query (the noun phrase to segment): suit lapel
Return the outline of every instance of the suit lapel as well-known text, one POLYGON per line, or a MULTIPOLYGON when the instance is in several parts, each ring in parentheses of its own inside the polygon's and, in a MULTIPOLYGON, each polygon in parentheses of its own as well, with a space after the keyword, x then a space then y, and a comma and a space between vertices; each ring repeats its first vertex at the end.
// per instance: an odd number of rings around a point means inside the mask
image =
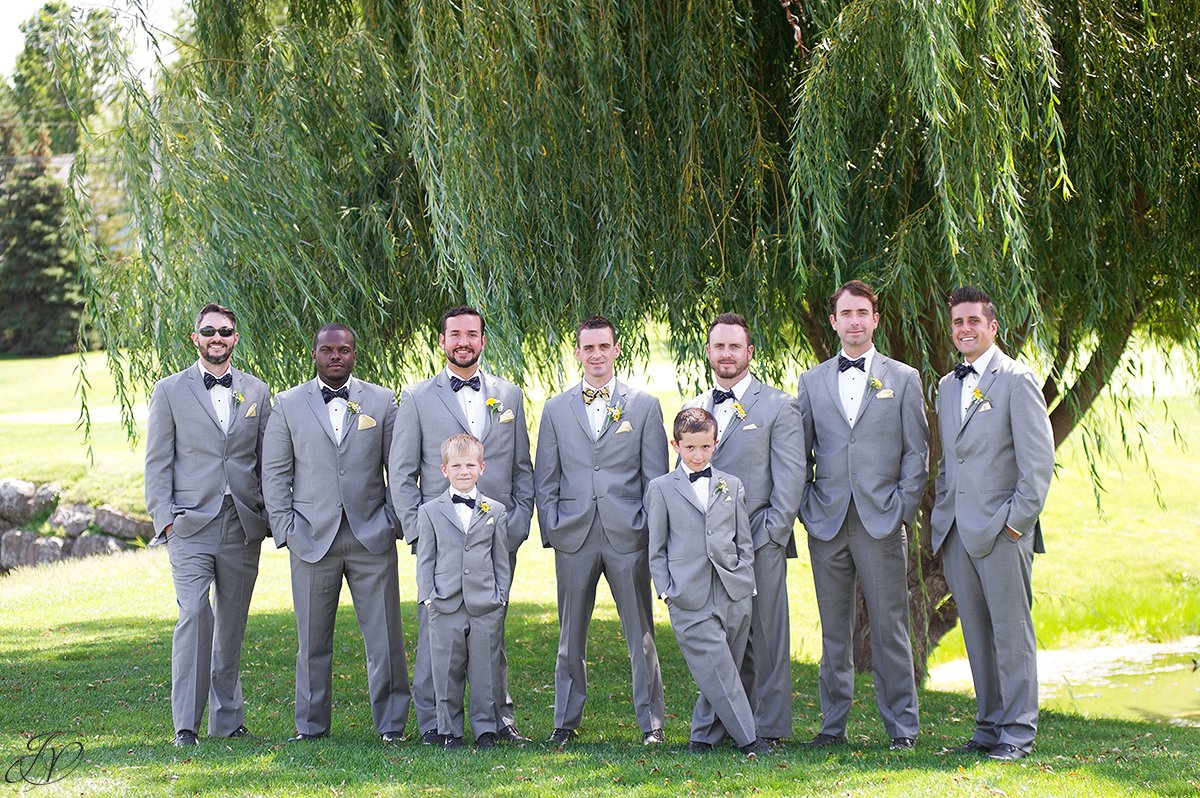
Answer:
POLYGON ((191 390, 202 409, 221 433, 226 434, 217 416, 208 391, 205 387, 201 375, 193 368, 188 371, 187 380, 191 390))
POLYGON ((437 507, 449 522, 452 527, 462 533, 462 529, 454 504, 451 499, 448 491, 437 498, 437 507))
POLYGON ((839 417, 849 426, 849 420, 846 414, 845 408, 840 395, 838 375, 839 373, 836 364, 836 357, 827 361, 822 365, 825 369, 825 380, 829 393, 830 398, 836 410, 839 417))
MULTIPOLYGON (((992 357, 989 365, 985 373, 981 375, 977 388, 981 395, 986 396, 1002 364, 1001 358, 1003 353, 997 351, 992 357)), ((962 418, 962 422, 959 432, 960 438, 967 425, 979 409, 983 402, 973 401, 962 418)), ((961 381, 959 385, 961 408, 961 381)))
POLYGON ((873 389, 870 382, 872 377, 877 378, 885 387, 888 381, 884 378, 889 374, 889 361, 876 350, 873 360, 871 372, 867 374, 865 393, 861 401, 858 416, 858 422, 862 421, 876 395, 877 391, 873 389))
POLYGON ((317 380, 315 379, 309 382, 307 389, 307 402, 310 409, 332 444, 336 447, 338 444, 329 417, 328 411, 319 389, 317 380))
POLYGON ((450 386, 449 379, 444 369, 435 378, 436 393, 451 414, 457 421, 464 433, 470 433, 470 428, 456 394, 450 386))
POLYGON ((481 440, 485 442, 497 425, 498 414, 494 413, 487 404, 488 400, 493 398, 503 404, 499 396, 499 386, 497 380, 490 374, 486 375, 480 370, 481 377, 485 390, 483 398, 484 402, 484 412, 483 419, 484 427, 481 440))
POLYGON ((678 492, 683 495, 690 504, 702 513, 706 513, 706 508, 701 505, 689 479, 685 473, 682 467, 677 467, 673 473, 674 483, 678 492))
POLYGON ((231 389, 230 404, 230 417, 229 428, 225 434, 232 435, 236 425, 246 409, 236 398, 238 394, 245 395, 242 389, 243 381, 243 376, 241 372, 236 369, 231 368, 230 372, 233 376, 231 389))
POLYGON ((364 391, 361 381, 351 376, 348 383, 350 396, 349 401, 354 403, 360 408, 360 414, 355 414, 347 407, 345 419, 343 423, 343 433, 340 448, 345 446, 352 433, 358 429, 358 417, 361 413, 364 396, 364 391))
MULTIPOLYGON (((757 401, 763 384, 751 377, 751 382, 742 399, 735 398, 727 401, 735 402, 741 405, 745 417, 749 417, 751 410, 757 401)), ((719 449, 732 433, 740 429, 746 418, 740 417, 735 410, 726 428, 724 434, 718 442, 715 448, 719 449)), ((713 402, 709 393, 709 403, 713 402)))
POLYGON ((593 439, 593 435, 591 425, 587 415, 587 405, 584 404, 582 397, 582 383, 578 383, 568 391, 569 396, 568 403, 574 416, 582 428, 589 441, 593 439))
MULTIPOLYGON (((623 412, 625 405, 625 396, 626 390, 620 381, 615 381, 612 395, 608 401, 607 408, 621 407, 623 412)), ((596 440, 597 445, 611 432, 615 434, 613 429, 614 425, 619 425, 621 421, 613 421, 610 414, 602 423, 601 431, 596 440)), ((622 418, 624 414, 622 411, 622 418)))

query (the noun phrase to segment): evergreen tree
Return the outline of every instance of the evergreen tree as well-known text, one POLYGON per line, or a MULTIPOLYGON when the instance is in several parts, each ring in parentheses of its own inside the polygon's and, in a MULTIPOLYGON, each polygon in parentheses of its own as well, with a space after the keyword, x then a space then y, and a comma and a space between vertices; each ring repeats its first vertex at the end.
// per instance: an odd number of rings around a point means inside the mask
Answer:
POLYGON ((75 349, 78 334, 80 303, 76 259, 63 231, 64 207, 63 187, 47 171, 50 161, 50 136, 43 129, 29 158, 18 158, 0 188, 0 352, 16 355, 45 355, 66 353, 75 349))

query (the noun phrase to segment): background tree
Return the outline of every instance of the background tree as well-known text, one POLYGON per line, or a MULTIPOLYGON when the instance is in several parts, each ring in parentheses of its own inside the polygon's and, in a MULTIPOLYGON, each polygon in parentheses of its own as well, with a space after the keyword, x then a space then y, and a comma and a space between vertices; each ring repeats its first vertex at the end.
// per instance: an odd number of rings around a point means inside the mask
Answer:
MULTIPOLYGON (((135 251, 114 265, 97 249, 86 253, 90 324, 103 331, 120 386, 142 385, 189 360, 186 314, 157 312, 217 299, 235 304, 246 320, 241 348, 249 365, 278 387, 309 376, 302 357, 315 324, 335 317, 371 341, 365 373, 394 386, 428 370, 426 359, 440 309, 466 299, 488 313, 493 366, 517 379, 560 378, 564 342, 580 316, 600 311, 621 322, 634 355, 646 355, 645 321, 665 322, 681 384, 701 381, 703 321, 722 309, 745 312, 757 334, 759 366, 776 381, 835 350, 824 297, 851 276, 872 281, 885 301, 879 348, 920 368, 929 392, 952 361, 942 298, 958 283, 979 283, 999 299, 1004 346, 1043 373, 1058 442, 1085 417, 1137 335, 1152 349, 1182 344, 1195 364, 1200 170, 1198 1, 1073 4, 1054 0, 960 4, 770 0, 556 0, 345 4, 315 0, 281 6, 196 0, 196 42, 150 96, 132 79, 124 85, 128 124, 106 146, 129 193, 135 251)), ((928 531, 912 538, 917 666, 955 619, 938 560, 928 557, 928 531)), ((869 662, 865 637, 857 662, 869 662)))
POLYGON ((64 211, 63 186, 47 171, 50 164, 50 136, 43 130, 32 151, 26 158, 19 158, 0 186, 0 352, 16 355, 48 355, 74 351, 78 337, 81 305, 75 256, 63 229, 64 211))

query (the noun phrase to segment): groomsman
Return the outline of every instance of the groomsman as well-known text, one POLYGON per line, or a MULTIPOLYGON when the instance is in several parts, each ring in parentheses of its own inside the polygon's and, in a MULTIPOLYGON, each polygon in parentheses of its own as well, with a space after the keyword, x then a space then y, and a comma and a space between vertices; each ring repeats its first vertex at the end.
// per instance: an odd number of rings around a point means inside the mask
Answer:
POLYGON ((797 556, 792 526, 798 510, 803 482, 802 425, 798 403, 786 393, 761 383, 748 370, 754 351, 747 321, 737 313, 719 314, 709 326, 706 352, 716 386, 685 406, 702 408, 714 415, 718 423, 717 442, 712 459, 713 466, 739 477, 744 487, 754 550, 753 564, 757 593, 753 600, 751 632, 742 667, 742 682, 748 685, 759 737, 773 744, 792 735, 791 648, 785 559, 797 556))
POLYGON ((367 654, 367 675, 374 725, 384 743, 399 741, 404 734, 410 699, 399 602, 396 539, 400 528, 384 483, 396 412, 394 392, 351 376, 357 353, 354 333, 342 324, 327 324, 315 334, 313 353, 317 378, 278 394, 263 445, 263 489, 276 544, 289 548, 293 597, 298 634, 294 741, 325 737, 330 731, 334 625, 343 579, 348 583, 367 654))
POLYGON ((667 471, 667 443, 659 400, 616 380, 613 367, 620 353, 614 324, 599 316, 586 319, 577 330, 575 356, 585 370, 582 382, 547 401, 540 423, 534 475, 542 544, 555 550, 560 636, 555 673, 554 730, 548 741, 561 746, 577 735, 586 698, 586 643, 599 577, 604 574, 614 599, 631 658, 633 702, 644 745, 663 743, 664 689, 655 645, 648 559, 647 517, 642 500, 649 482, 667 471))
POLYGON ((145 499, 157 533, 150 545, 167 544, 179 614, 172 640, 172 711, 176 746, 198 745, 197 735, 207 702, 211 702, 208 721, 209 737, 247 737, 240 673, 240 662, 249 606, 258 571, 261 542, 269 531, 259 480, 263 432, 271 411, 269 390, 261 380, 232 367, 230 359, 238 341, 236 313, 215 303, 201 309, 191 338, 200 355, 196 364, 157 382, 150 398, 145 465, 145 499))
POLYGON ((1018 760, 1030 753, 1036 731, 1038 710, 1035 636, 1031 616, 1031 574, 1033 553, 1043 553, 1039 516, 1045 503, 1054 466, 1054 442, 1042 392, 1030 369, 1005 355, 994 343, 999 328, 992 299, 979 288, 962 287, 949 296, 952 341, 965 360, 939 382, 938 415, 943 450, 936 482, 936 500, 932 515, 933 549, 943 553, 946 579, 958 608, 977 699, 976 727, 971 738, 954 751, 983 754, 1000 761, 1018 760))
POLYGON ((876 294, 864 282, 853 280, 840 287, 830 299, 830 324, 842 342, 841 353, 801 375, 798 397, 803 418, 807 473, 800 517, 806 528, 822 633, 822 655, 819 670, 819 695, 823 717, 822 729, 808 744, 815 746, 844 744, 854 688, 853 640, 856 584, 861 584, 868 611, 876 702, 893 750, 913 749, 920 725, 910 638, 907 562, 908 538, 928 476, 928 428, 917 370, 878 353, 872 341, 879 319, 876 294))
MULTIPOLYGON (((529 534, 534 500, 533 473, 522 391, 513 384, 481 370, 479 360, 486 344, 485 323, 479 310, 464 305, 446 310, 440 321, 439 345, 445 354, 446 368, 435 376, 403 391, 393 437, 389 468, 389 487, 406 541, 416 547, 418 508, 445 492, 450 483, 442 473, 442 442, 455 435, 470 434, 483 442, 487 467, 479 479, 479 489, 508 508, 506 547, 510 568, 514 574, 517 550, 529 534)), ((418 647, 413 672, 412 698, 423 743, 438 743, 438 725, 428 641, 426 606, 418 605, 418 647)), ((513 703, 507 689, 507 661, 502 641, 500 650, 494 653, 499 665, 497 734, 501 740, 528 741, 515 726, 513 703)))

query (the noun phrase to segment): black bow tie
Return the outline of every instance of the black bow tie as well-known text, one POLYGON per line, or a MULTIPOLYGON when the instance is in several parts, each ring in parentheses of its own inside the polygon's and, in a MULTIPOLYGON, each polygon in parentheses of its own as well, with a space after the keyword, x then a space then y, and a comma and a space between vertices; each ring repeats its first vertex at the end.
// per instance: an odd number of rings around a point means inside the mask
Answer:
POLYGON ((322 397, 326 405, 335 398, 340 398, 348 401, 349 394, 348 387, 344 386, 336 390, 333 390, 322 385, 321 390, 322 397))
POLYGON ((719 388, 713 388, 713 397, 714 405, 719 405, 728 400, 736 398, 734 392, 731 390, 726 391, 719 388))
POLYGON ((963 380, 967 375, 974 374, 979 374, 972 364, 960 363, 954 366, 953 372, 956 379, 963 380))
POLYGON ((452 390, 456 393, 460 391, 464 386, 468 387, 477 392, 481 390, 481 381, 479 375, 477 374, 466 380, 453 375, 450 376, 450 383, 452 390))
POLYGON ((451 494, 452 503, 464 504, 473 509, 474 509, 476 503, 475 499, 455 493, 451 494))
POLYGON ((232 384, 232 374, 228 372, 221 377, 215 377, 206 371, 203 375, 203 379, 206 390, 211 390, 214 386, 218 384, 226 388, 231 388, 232 384))
POLYGON ((698 471, 688 473, 689 479, 692 483, 701 478, 711 478, 712 474, 712 470, 711 467, 706 467, 705 469, 698 471))
POLYGON ((852 360, 843 355, 839 354, 838 365, 838 369, 839 373, 844 372, 851 368, 856 368, 865 373, 865 357, 861 357, 852 360))

